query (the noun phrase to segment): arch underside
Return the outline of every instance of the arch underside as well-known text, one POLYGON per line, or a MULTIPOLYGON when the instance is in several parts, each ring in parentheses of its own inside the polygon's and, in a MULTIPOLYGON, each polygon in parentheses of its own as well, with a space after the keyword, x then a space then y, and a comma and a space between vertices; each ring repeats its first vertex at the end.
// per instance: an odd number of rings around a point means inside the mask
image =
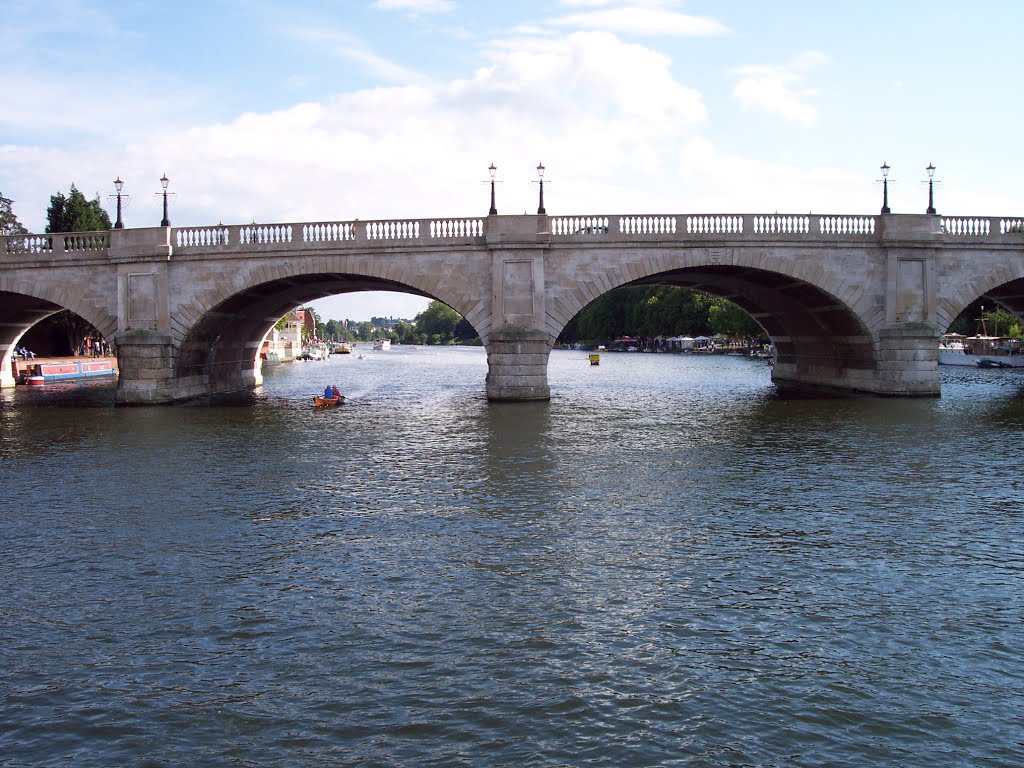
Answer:
POLYGON ((1001 285, 978 297, 995 302, 1014 315, 1024 321, 1024 279, 1018 279, 1001 285))
POLYGON ((0 291, 0 348, 6 348, 15 343, 33 326, 42 320, 62 310, 62 307, 50 301, 22 294, 0 291))
POLYGON ((741 267, 721 265, 677 270, 646 277, 629 285, 672 285, 698 290, 727 299, 748 313, 760 324, 775 346, 777 370, 803 374, 816 369, 834 372, 853 370, 875 370, 878 366, 876 350, 871 333, 855 313, 833 296, 809 283, 778 273, 741 267))
POLYGON ((338 294, 366 291, 395 291, 429 298, 433 297, 414 288, 385 279, 343 274, 319 274, 300 277, 282 278, 257 285, 233 295, 210 310, 193 326, 186 331, 180 346, 177 365, 177 376, 184 379, 202 376, 203 388, 211 393, 252 385, 254 381, 256 360, 262 340, 278 321, 289 311, 310 301, 338 294))

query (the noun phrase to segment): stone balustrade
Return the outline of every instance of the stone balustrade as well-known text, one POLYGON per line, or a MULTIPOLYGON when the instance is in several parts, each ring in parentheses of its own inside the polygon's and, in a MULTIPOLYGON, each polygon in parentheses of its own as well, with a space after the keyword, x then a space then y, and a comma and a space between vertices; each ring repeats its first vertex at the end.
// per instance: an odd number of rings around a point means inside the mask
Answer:
MULTIPOLYGON (((418 219, 233 225, 112 230, 107 232, 8 235, 0 237, 0 259, 23 262, 37 256, 50 260, 64 255, 96 258, 118 250, 120 240, 130 237, 134 245, 150 231, 158 241, 167 239, 171 251, 186 253, 244 254, 266 249, 308 251, 348 248, 362 250, 414 245, 427 247, 473 245, 486 241, 490 221, 523 218, 504 216, 480 218, 418 219)), ((551 242, 606 242, 620 245, 632 241, 663 241, 672 245, 714 238, 742 241, 859 241, 893 232, 924 233, 940 242, 1019 242, 1024 240, 1024 217, 936 217, 908 215, 771 214, 590 215, 538 217, 541 222, 546 221, 551 242), (936 224, 932 229, 921 226, 921 222, 936 224)))

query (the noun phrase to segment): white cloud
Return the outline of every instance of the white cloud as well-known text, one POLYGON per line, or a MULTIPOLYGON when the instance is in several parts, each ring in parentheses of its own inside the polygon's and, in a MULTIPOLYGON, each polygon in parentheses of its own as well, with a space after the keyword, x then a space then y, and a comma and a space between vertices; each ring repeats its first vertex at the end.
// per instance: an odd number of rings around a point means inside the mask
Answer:
POLYGON ((509 215, 537 209, 536 164, 547 166, 545 200, 551 214, 671 213, 758 210, 807 210, 816 200, 835 199, 836 189, 851 188, 851 200, 861 192, 841 174, 827 173, 810 181, 805 173, 721 153, 701 133, 709 115, 702 94, 675 78, 669 57, 648 47, 625 42, 608 32, 587 31, 558 36, 516 36, 493 41, 485 47, 486 63, 469 77, 438 83, 426 80, 338 94, 333 98, 265 113, 245 113, 230 121, 153 134, 131 145, 54 150, 18 146, 0 147, 0 166, 9 177, 31 179, 31 186, 21 185, 15 211, 26 226, 40 228, 49 196, 74 181, 89 196, 99 190, 106 205, 113 175, 120 175, 133 199, 124 214, 129 227, 155 225, 161 217, 158 178, 166 171, 175 194, 170 219, 178 226, 249 222, 289 222, 485 215, 489 202, 488 163, 498 165, 498 210, 509 215))
POLYGON ((455 2, 451 0, 376 0, 371 7, 383 10, 390 10, 403 11, 415 14, 446 13, 455 10, 455 2))
POLYGON ((805 80, 804 72, 820 65, 827 59, 819 52, 805 52, 788 65, 778 67, 766 66, 748 66, 735 70, 740 78, 732 92, 744 109, 760 110, 779 115, 787 121, 810 125, 817 121, 817 110, 809 101, 815 96, 815 90, 797 87, 805 80))
POLYGON ((668 2, 630 2, 620 3, 615 7, 606 7, 613 4, 604 0, 574 0, 563 5, 594 9, 550 19, 549 23, 555 26, 607 31, 613 33, 649 36, 690 37, 716 36, 729 33, 729 28, 711 17, 689 15, 675 11, 676 3, 668 2))
MULTIPOLYGON (((445 83, 420 82, 344 93, 321 103, 306 103, 268 113, 246 113, 231 121, 158 134, 125 148, 99 147, 85 157, 73 151, 11 152, 6 172, 46 180, 33 206, 45 211, 45 197, 68 185, 67 168, 73 168, 80 189, 106 191, 114 175, 120 174, 135 197, 126 217, 131 227, 155 223, 160 220, 156 181, 165 170, 177 195, 171 217, 176 226, 224 223, 482 215, 488 207, 487 166, 492 160, 499 166, 499 211, 518 214, 536 207, 535 167, 541 160, 548 168, 548 209, 576 212, 619 205, 626 198, 631 209, 659 209, 679 206, 675 180, 658 181, 666 164, 707 119, 702 95, 673 78, 668 57, 641 45, 628 44, 605 32, 579 32, 556 38, 516 38, 500 40, 487 47, 488 63, 469 78, 445 83), (639 186, 646 188, 642 194, 624 192, 639 186)), ((39 226, 26 213, 21 199, 16 210, 26 226, 39 226)))

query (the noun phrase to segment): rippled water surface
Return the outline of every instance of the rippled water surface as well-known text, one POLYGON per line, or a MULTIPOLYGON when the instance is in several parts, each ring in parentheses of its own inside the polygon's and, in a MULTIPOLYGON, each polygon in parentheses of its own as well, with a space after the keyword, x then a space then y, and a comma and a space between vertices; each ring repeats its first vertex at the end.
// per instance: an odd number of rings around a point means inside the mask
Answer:
POLYGON ((275 368, 253 395, 170 408, 113 409, 110 387, 67 384, 0 393, 0 766, 280 766, 1018 766, 1024 763, 1024 490, 1024 377, 1017 371, 944 370, 941 400, 783 399, 774 392, 766 365, 739 358, 606 353, 594 368, 583 353, 552 352, 550 403, 488 404, 483 396, 486 365, 482 349, 397 349, 275 368), (314 411, 310 396, 332 382, 353 398, 340 410, 314 411))

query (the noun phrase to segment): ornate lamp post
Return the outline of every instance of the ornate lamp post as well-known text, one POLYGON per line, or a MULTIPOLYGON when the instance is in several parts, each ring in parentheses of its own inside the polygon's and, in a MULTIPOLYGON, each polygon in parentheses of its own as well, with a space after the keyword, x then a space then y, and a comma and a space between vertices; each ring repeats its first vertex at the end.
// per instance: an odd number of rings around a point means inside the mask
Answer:
POLYGON ((890 167, 886 163, 882 163, 881 170, 883 177, 883 204, 881 210, 881 214, 887 214, 891 213, 888 203, 887 192, 887 177, 890 167))
POLYGON ((544 173, 545 169, 543 164, 538 164, 537 169, 539 180, 539 205, 537 213, 540 215, 546 215, 546 211, 544 205, 543 189, 544 181, 544 173))
POLYGON ((169 184, 169 180, 164 173, 160 180, 163 190, 163 218, 160 225, 164 227, 169 227, 170 223, 168 213, 167 189, 169 184))
POLYGON ((491 193, 489 215, 496 215, 497 213, 495 197, 495 185, 496 167, 492 162, 488 169, 490 176, 490 195, 491 193))
POLYGON ((927 214, 935 214, 936 210, 934 206, 933 189, 933 177, 936 169, 930 162, 929 165, 926 169, 928 175, 929 201, 928 207, 926 211, 927 214))
POLYGON ((122 196, 121 194, 124 182, 118 177, 113 181, 116 191, 117 213, 114 228, 119 229, 124 228, 122 217, 122 196))

